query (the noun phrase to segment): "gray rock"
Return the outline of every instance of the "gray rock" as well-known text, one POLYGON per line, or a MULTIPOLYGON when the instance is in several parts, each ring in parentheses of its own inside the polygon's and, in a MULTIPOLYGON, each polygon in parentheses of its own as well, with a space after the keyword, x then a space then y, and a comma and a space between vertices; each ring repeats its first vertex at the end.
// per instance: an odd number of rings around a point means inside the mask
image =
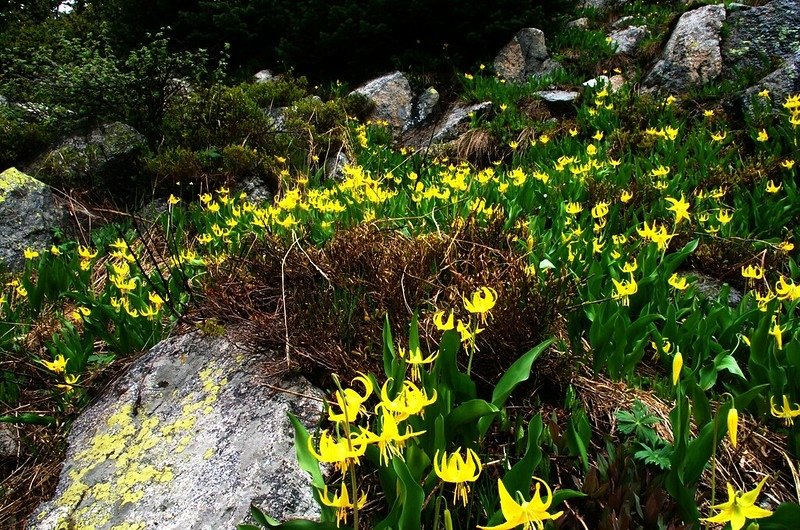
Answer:
POLYGON ((69 434, 67 458, 53 499, 39 506, 29 520, 29 529, 56 529, 73 520, 100 530, 124 524, 138 528, 231 529, 247 517, 251 501, 276 519, 320 517, 311 493, 310 478, 296 463, 292 428, 287 415, 291 411, 307 424, 315 424, 321 413, 321 393, 301 378, 274 381, 275 386, 289 391, 285 393, 271 390, 257 382, 259 359, 223 337, 211 337, 195 333, 163 341, 131 365, 126 374, 78 417, 69 434))
POLYGON ((35 161, 28 170, 36 177, 61 181, 90 182, 96 177, 128 172, 139 155, 147 149, 145 138, 133 128, 123 123, 115 122, 98 127, 87 135, 76 135, 65 139, 35 161))
POLYGON ((239 192, 245 192, 247 195, 247 200, 253 203, 271 203, 273 199, 273 194, 267 184, 257 177, 248 177, 242 181, 238 189, 239 192))
POLYGON ((492 108, 492 102, 485 102, 466 106, 454 106, 445 116, 441 123, 435 129, 432 138, 432 143, 440 143, 452 140, 461 135, 467 127, 473 114, 485 112, 492 108))
POLYGON ((721 281, 713 277, 702 274, 692 270, 692 274, 695 278, 693 284, 696 288, 698 293, 708 298, 718 299, 724 288, 728 288, 728 304, 733 307, 738 305, 742 299, 742 293, 736 289, 721 281))
POLYGON ((18 457, 20 447, 19 438, 15 432, 15 428, 11 425, 6 423, 0 423, 0 459, 12 459, 18 457))
POLYGON ((276 78, 272 71, 268 69, 264 69, 254 74, 254 83, 266 83, 271 81, 276 78))
POLYGON ((619 54, 634 55, 642 41, 647 37, 648 31, 646 27, 640 26, 630 26, 630 27, 612 32, 609 36, 612 40, 612 44, 616 47, 615 53, 619 54))
POLYGON ((727 76, 733 78, 742 70, 763 70, 770 67, 773 60, 788 59, 800 50, 800 3, 796 0, 775 0, 760 7, 742 10, 730 14, 727 21, 728 33, 722 44, 722 52, 727 76))
POLYGON ((609 77, 604 75, 599 76, 588 80, 582 83, 582 85, 591 88, 593 88, 599 85, 606 85, 610 83, 609 77))
POLYGON ((546 46, 544 33, 540 29, 534 28, 526 28, 519 31, 514 37, 499 53, 495 59, 494 64, 495 71, 502 77, 511 82, 525 82, 531 76, 540 76, 550 74, 562 68, 561 64, 549 58, 546 46))
POLYGON ((413 93, 406 77, 401 72, 397 71, 371 81, 355 90, 353 93, 361 94, 367 98, 376 106, 369 119, 388 122, 394 133, 403 131, 411 117, 413 98, 413 93))
POLYGON ((722 58, 720 46, 722 24, 727 16, 723 5, 708 5, 684 13, 680 18, 672 34, 660 59, 644 80, 645 87, 661 89, 672 92, 680 92, 690 87, 704 84, 717 78, 722 72, 722 58))
POLYGON ((0 96, 0 106, 6 106, 8 105, 8 101, 6 97, 1 95, 0 96))
POLYGON ((789 96, 800 93, 800 51, 788 60, 787 60, 783 66, 762 79, 755 85, 745 90, 739 97, 739 103, 742 109, 747 113, 753 113, 753 100, 757 94, 765 89, 769 91, 773 107, 776 111, 783 110, 782 104, 789 96))
POLYGON ((589 24, 589 19, 586 17, 582 17, 568 22, 566 26, 570 28, 587 29, 589 24))
POLYGON ((607 11, 621 8, 625 4, 625 0, 581 0, 579 3, 579 7, 584 8, 591 8, 595 9, 599 11, 607 11))
POLYGON ((415 127, 426 121, 432 114, 439 101, 439 93, 435 88, 430 87, 417 97, 413 106, 411 117, 405 126, 405 130, 415 127))
POLYGON ((615 74, 609 79, 612 93, 615 93, 621 89, 625 84, 627 82, 624 76, 620 74, 615 74))
POLYGON ((630 27, 635 19, 635 17, 631 16, 624 16, 619 19, 611 24, 611 28, 615 30, 626 29, 624 28, 630 27))
POLYGON ((573 109, 575 102, 579 99, 580 95, 579 92, 562 90, 547 90, 534 92, 533 95, 539 97, 552 111, 563 112, 573 109))
POLYGON ((286 118, 288 107, 276 107, 278 108, 261 109, 272 119, 272 123, 274 130, 281 131, 285 130, 286 118))
POLYGON ((27 248, 38 250, 48 249, 53 242, 54 230, 67 231, 69 217, 65 209, 57 204, 50 188, 40 181, 14 168, 10 168, 0 174, 0 264, 12 270, 20 269, 24 264, 23 251, 27 248))
POLYGON ((337 156, 326 159, 325 164, 325 178, 339 182, 345 180, 344 167, 350 164, 350 160, 347 155, 347 154, 340 150, 335 154, 337 156))

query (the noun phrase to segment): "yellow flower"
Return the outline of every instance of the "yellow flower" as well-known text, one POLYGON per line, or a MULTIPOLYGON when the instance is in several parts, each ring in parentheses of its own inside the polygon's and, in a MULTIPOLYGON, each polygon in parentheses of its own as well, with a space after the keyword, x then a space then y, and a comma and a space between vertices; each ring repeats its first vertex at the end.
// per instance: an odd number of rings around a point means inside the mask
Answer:
POLYGON ((545 521, 558 519, 564 511, 551 514, 547 511, 552 503, 553 497, 551 489, 543 480, 533 477, 536 482, 536 488, 532 501, 524 501, 519 492, 522 503, 515 501, 508 492, 502 480, 498 479, 498 487, 501 510, 506 522, 491 527, 477 526, 480 530, 510 530, 522 525, 524 530, 532 530, 534 527, 541 530, 545 521), (541 497, 541 485, 543 485, 547 493, 547 500, 543 501, 541 497))
POLYGON ((96 250, 92 253, 91 249, 82 245, 78 245, 78 253, 80 257, 84 260, 90 260, 94 258, 98 255, 98 251, 96 250))
POLYGON ((673 96, 671 95, 666 98, 665 103, 667 106, 671 105, 677 101, 677 99, 673 96))
POLYGON ((712 117, 714 114, 714 110, 704 110, 704 116, 707 117, 712 117))
POLYGON ((758 134, 757 138, 755 139, 759 142, 766 142, 769 138, 769 137, 765 129, 762 129, 758 134))
MULTIPOLYGON (((367 498, 366 493, 362 493, 361 497, 355 502, 350 502, 349 495, 346 485, 343 481, 340 495, 335 493, 332 499, 328 497, 328 490, 326 484, 323 494, 319 497, 322 503, 330 507, 337 508, 337 512, 336 516, 337 522, 337 527, 339 527, 341 522, 346 520, 348 511, 355 508, 362 509, 366 502, 367 498)), ((358 497, 357 491, 355 497, 358 497)))
POLYGON ((67 365, 68 361, 63 355, 59 354, 55 358, 52 362, 43 360, 40 361, 43 366, 49 370, 55 373, 64 373, 67 365))
POLYGON ((412 431, 411 427, 407 425, 405 434, 401 434, 398 427, 397 422, 392 414, 388 413, 381 414, 382 420, 380 430, 380 436, 366 429, 362 433, 363 440, 369 444, 376 443, 380 453, 380 461, 383 466, 389 462, 392 456, 397 456, 402 458, 402 450, 407 440, 425 433, 427 431, 412 431))
POLYGON ((800 406, 796 402, 793 409, 786 395, 782 395, 783 404, 781 409, 776 408, 774 401, 774 396, 771 396, 770 401, 771 414, 775 417, 783 419, 787 427, 793 426, 794 417, 800 416, 800 406))
POLYGON ((53 245, 52 245, 50 249, 51 256, 52 255, 61 255, 61 251, 60 250, 57 246, 53 245))
POLYGON ((602 140, 604 135, 605 134, 601 131, 597 131, 593 136, 592 138, 598 141, 602 140))
POLYGON ((622 268, 622 272, 627 273, 631 273, 635 272, 638 268, 638 263, 634 260, 630 262, 625 262, 625 263, 622 268))
POLYGON ((728 433, 734 450, 737 446, 738 417, 738 412, 736 408, 732 407, 729 411, 727 417, 727 421, 728 433))
POLYGON ((589 144, 586 148, 586 150, 587 154, 591 157, 597 154, 597 147, 593 144, 589 144))
POLYGON ((763 267, 757 266, 749 265, 745 267, 743 265, 741 269, 741 274, 744 278, 756 280, 761 280, 764 275, 763 267))
POLYGON ((79 375, 69 374, 64 374, 64 384, 56 384, 55 386, 65 391, 65 392, 69 392, 73 390, 73 385, 75 385, 79 379, 79 375))
POLYGON ((570 136, 573 137, 577 136, 578 134, 578 130, 574 128, 571 128, 569 131, 570 136))
POLYGON ((476 453, 471 449, 467 449, 466 458, 462 457, 459 448, 448 457, 447 452, 443 453, 441 459, 439 457, 439 451, 437 450, 434 456, 433 465, 436 475, 444 481, 456 484, 453 502, 456 503, 460 497, 465 507, 467 504, 467 499, 470 488, 467 482, 475 482, 478 478, 482 470, 482 465, 476 453))
POLYGON ((656 177, 660 177, 668 175, 670 172, 670 168, 662 165, 659 165, 659 167, 652 170, 651 169, 651 174, 656 177))
POLYGON ((401 347, 398 347, 398 356, 412 367, 411 377, 413 381, 420 381, 420 365, 432 363, 438 356, 438 352, 432 354, 427 357, 423 357, 419 347, 413 349, 411 348, 407 351, 401 347))
POLYGON ((446 322, 442 319, 446 311, 442 310, 435 313, 433 319, 434 323, 438 330, 443 331, 454 329, 454 317, 452 309, 446 322))
POLYGON ((507 104, 504 103, 500 105, 500 108, 501 112, 506 110, 508 108, 507 104))
POLYGON ((473 75, 468 73, 464 73, 464 78, 468 80, 473 80, 474 78, 474 76, 473 75))
POLYGON ((765 189, 767 193, 769 193, 773 194, 779 192, 782 187, 782 183, 777 185, 771 180, 769 180, 767 184, 765 189))
POLYGON ((411 381, 403 381, 403 387, 393 400, 389 398, 387 387, 392 380, 390 377, 384 384, 381 389, 381 401, 376 408, 376 413, 380 408, 393 414, 397 421, 402 421, 406 419, 410 416, 423 413, 423 409, 437 400, 437 393, 434 388, 433 394, 429 399, 424 388, 420 389, 411 381))
POLYGON ((787 160, 782 161, 780 165, 784 168, 790 170, 794 167, 795 163, 795 160, 791 159, 787 159, 787 160))
POLYGON ((26 248, 23 253, 25 259, 27 260, 31 260, 36 258, 40 256, 39 252, 34 250, 30 248, 26 248))
POLYGON ((364 386, 364 393, 360 394, 351 388, 346 388, 341 392, 337 390, 334 395, 335 402, 341 412, 337 413, 330 407, 328 413, 329 420, 333 422, 353 422, 361 412, 366 412, 362 404, 369 398, 373 391, 373 386, 371 380, 363 374, 354 378, 353 382, 358 381, 364 386))
POLYGON ((769 99, 770 97, 770 93, 768 89, 765 89, 761 91, 756 94, 761 97, 769 99))
POLYGON ((609 204, 605 202, 599 202, 593 207, 591 211, 592 217, 596 219, 604 217, 608 214, 609 210, 609 204))
POLYGON ((322 463, 327 463, 334 464, 335 468, 345 474, 351 465, 358 464, 358 460, 364 453, 366 449, 366 445, 361 437, 355 436, 351 434, 351 439, 344 438, 334 439, 325 429, 320 433, 319 446, 319 452, 314 450, 312 436, 308 437, 307 444, 308 450, 316 460, 322 463))
POLYGON ((683 364, 683 358, 681 352, 677 350, 673 358, 672 367, 672 377, 673 385, 677 385, 680 375, 683 364))
POLYGON ((686 202, 682 194, 680 200, 669 197, 665 198, 672 206, 668 207, 667 210, 672 211, 675 216, 675 225, 679 224, 681 220, 685 219, 689 220, 690 218, 688 211, 690 206, 688 202, 686 202))
POLYGON ((168 204, 173 206, 178 204, 180 202, 180 198, 175 197, 173 194, 171 194, 168 199, 168 204))
POLYGON ((518 148, 519 144, 517 141, 510 141, 508 145, 512 150, 516 150, 518 148))
POLYGON ((711 134, 711 139, 716 142, 720 142, 724 140, 727 136, 727 132, 726 131, 722 131, 720 132, 711 134))
POLYGON ((544 145, 545 145, 550 141, 550 137, 548 135, 544 134, 542 134, 539 139, 540 142, 544 145))
POLYGON ((678 273, 673 273, 668 280, 668 284, 674 288, 682 291, 688 288, 688 283, 685 277, 679 277, 678 273))
POLYGON ((728 482, 727 487, 729 499, 727 502, 712 506, 712 509, 718 510, 719 513, 712 517, 701 519, 706 522, 719 524, 730 522, 731 526, 731 530, 739 530, 743 528, 747 519, 755 519, 769 517, 773 512, 759 507, 755 505, 758 496, 764 484, 769 476, 765 476, 761 481, 756 488, 748 492, 740 493, 735 491, 732 485, 728 482))
POLYGON ((483 328, 476 327, 473 331, 460 320, 458 320, 456 328, 460 335, 460 339, 462 343, 474 343, 477 335, 478 334, 483 331, 483 328))
POLYGON ((620 198, 621 202, 626 203, 627 203, 631 200, 633 196, 632 192, 628 191, 629 190, 625 190, 621 192, 620 198))
POLYGON ((724 209, 717 212, 716 217, 719 223, 724 225, 729 223, 733 217, 732 212, 728 209, 724 209))
POLYGON ((778 350, 782 350, 782 335, 783 329, 778 323, 773 320, 773 325, 769 333, 775 338, 777 345, 778 350))
POLYGON ((632 278, 628 280, 619 281, 615 279, 611 279, 616 289, 612 296, 615 299, 622 299, 623 305, 629 305, 629 296, 635 294, 638 290, 638 286, 635 280, 632 278))
POLYGON ((497 298, 497 293, 492 287, 482 287, 473 293, 471 298, 469 301, 465 296, 463 299, 465 309, 471 313, 480 314, 482 321, 485 322, 487 313, 495 306, 497 298))
POLYGON ((583 208, 581 204, 576 202, 568 202, 566 206, 566 211, 568 214, 575 215, 581 212, 583 208))

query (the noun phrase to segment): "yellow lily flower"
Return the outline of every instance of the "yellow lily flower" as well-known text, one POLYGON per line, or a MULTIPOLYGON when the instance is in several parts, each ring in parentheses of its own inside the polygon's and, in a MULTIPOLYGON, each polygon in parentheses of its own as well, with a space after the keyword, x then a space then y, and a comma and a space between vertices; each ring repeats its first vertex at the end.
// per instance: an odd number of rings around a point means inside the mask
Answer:
POLYGON ((525 530, 542 529, 544 521, 557 519, 562 515, 563 511, 553 514, 547 513, 553 498, 551 489, 543 480, 533 477, 536 482, 536 489, 532 500, 519 503, 513 499, 500 479, 498 479, 498 487, 501 509, 505 522, 492 527, 476 526, 482 530, 510 530, 522 525, 525 530), (540 493, 541 485, 544 485, 547 495, 547 500, 543 502, 540 493))
POLYGON ((310 435, 307 442, 308 450, 316 460, 322 463, 333 463, 335 468, 345 474, 351 465, 358 464, 358 460, 364 453, 366 449, 366 445, 365 441, 362 437, 351 435, 351 439, 344 438, 334 439, 325 429, 320 433, 319 446, 319 453, 314 449, 312 437, 310 435))
POLYGON ((474 292, 470 300, 464 297, 464 308, 471 313, 475 313, 480 314, 482 322, 486 322, 486 314, 495 306, 497 299, 497 293, 492 287, 481 287, 478 291, 474 292))
POLYGON ((477 480, 482 470, 482 465, 476 453, 471 449, 467 449, 466 458, 462 457, 459 448, 448 457, 447 452, 443 453, 440 461, 438 450, 434 455, 433 464, 436 475, 444 481, 456 484, 453 501, 455 504, 460 497, 465 507, 467 504, 467 499, 470 488, 467 482, 473 482, 477 480))
POLYGON ((800 406, 796 402, 793 409, 789 401, 788 396, 782 394, 782 409, 778 409, 775 405, 773 395, 770 399, 770 405, 771 413, 774 417, 783 419, 787 427, 792 426, 795 417, 800 416, 800 406))
POLYGON ((381 389, 381 401, 376 410, 382 409, 394 415, 396 421, 402 421, 413 415, 419 414, 422 416, 424 412, 424 408, 436 401, 437 397, 437 393, 434 388, 432 396, 428 398, 426 391, 417 387, 412 381, 403 381, 403 387, 393 400, 389 398, 388 391, 389 382, 393 380, 390 378, 384 384, 381 389))
POLYGON ((678 383, 683 364, 683 358, 681 353, 678 349, 673 359, 672 368, 672 376, 673 386, 678 383))
POLYGON ((773 512, 759 507, 755 505, 756 500, 764 484, 769 476, 765 476, 756 488, 748 492, 740 493, 736 492, 730 483, 726 484, 729 498, 727 502, 710 507, 719 511, 715 516, 702 519, 704 522, 723 524, 722 523, 730 522, 732 530, 739 530, 743 528, 747 519, 755 519, 769 517, 773 512))
POLYGON ((688 288, 688 283, 685 277, 680 277, 677 273, 673 273, 668 280, 668 284, 674 288, 682 291, 688 288))
POLYGON ((23 253, 25 259, 27 260, 31 260, 36 258, 40 256, 39 252, 34 250, 30 248, 26 248, 23 253))
POLYGON ((414 349, 409 348, 408 352, 403 347, 398 347, 398 356, 412 367, 411 378, 414 381, 420 381, 420 365, 432 363, 438 356, 438 352, 433 353, 427 357, 423 357, 423 355, 418 347, 414 349))
POLYGON ((638 290, 638 286, 635 280, 632 278, 629 280, 625 280, 619 281, 615 279, 612 279, 616 290, 611 296, 615 299, 622 299, 622 305, 629 305, 629 296, 635 294, 638 290))
POLYGON ((335 422, 353 422, 360 413, 366 412, 363 404, 370 396, 373 392, 373 386, 371 380, 363 374, 354 378, 353 382, 358 381, 364 386, 364 393, 360 394, 351 388, 344 389, 343 393, 337 390, 334 395, 335 402, 341 412, 335 413, 333 407, 329 408, 328 415, 330 421, 335 422))
POLYGON ((43 360, 40 361, 43 366, 49 370, 55 373, 64 373, 68 360, 63 355, 59 354, 55 358, 52 362, 43 360))
POLYGON ((683 195, 678 199, 667 197, 666 199, 672 206, 668 207, 667 210, 672 211, 675 216, 675 224, 678 225, 682 219, 690 220, 690 216, 688 212, 690 205, 685 199, 683 195))
POLYGON ((405 434, 401 434, 398 427, 398 423, 392 414, 384 412, 381 416, 382 419, 380 431, 380 436, 366 429, 363 430, 361 437, 366 444, 377 444, 380 454, 380 463, 385 466, 394 455, 403 458, 402 451, 406 441, 414 437, 424 434, 427 431, 419 431, 415 432, 407 425, 405 434))
MULTIPOLYGON (((342 521, 346 521, 348 511, 357 507, 360 511, 366 503, 367 497, 366 493, 362 493, 361 497, 355 502, 350 502, 349 493, 345 484, 343 481, 340 495, 335 493, 332 498, 328 498, 328 490, 326 484, 323 494, 319 497, 322 503, 330 507, 337 508, 337 512, 336 516, 337 522, 337 528, 342 521)), ((357 491, 355 497, 359 497, 357 491)))
POLYGON ((446 311, 442 310, 435 313, 433 319, 434 323, 438 330, 443 331, 454 329, 455 328, 453 311, 451 310, 447 321, 443 321, 443 317, 446 311))
POLYGON ((727 417, 727 424, 729 437, 734 450, 737 446, 738 420, 738 412, 736 408, 732 407, 729 411, 727 417))
POLYGON ((96 250, 92 253, 91 249, 82 245, 78 245, 78 253, 80 257, 84 260, 90 260, 94 258, 98 255, 98 251, 96 250))

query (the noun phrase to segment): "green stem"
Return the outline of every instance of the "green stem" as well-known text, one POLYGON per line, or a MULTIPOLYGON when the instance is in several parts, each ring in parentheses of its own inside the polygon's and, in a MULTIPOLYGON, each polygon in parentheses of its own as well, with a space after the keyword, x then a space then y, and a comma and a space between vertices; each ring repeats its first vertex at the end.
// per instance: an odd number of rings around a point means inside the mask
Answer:
MULTIPOLYGON (((353 530, 358 530, 359 526, 358 494, 357 489, 355 469, 354 461, 350 466, 350 479, 352 496, 353 510, 353 530)), ((332 378, 344 402, 343 413, 345 419, 344 424, 345 435, 347 440, 349 453, 353 453, 351 434, 347 408, 347 404, 344 400, 344 391, 337 375, 333 373, 332 378)))

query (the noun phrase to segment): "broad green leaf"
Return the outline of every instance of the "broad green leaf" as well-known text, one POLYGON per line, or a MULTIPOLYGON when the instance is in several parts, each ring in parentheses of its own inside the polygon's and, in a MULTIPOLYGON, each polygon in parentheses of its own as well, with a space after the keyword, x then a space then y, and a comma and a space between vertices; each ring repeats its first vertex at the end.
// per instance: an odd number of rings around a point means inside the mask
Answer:
POLYGON ((308 441, 310 437, 309 433, 299 420, 294 414, 289 413, 289 417, 294 429, 295 435, 295 448, 298 462, 301 468, 312 476, 312 485, 316 488, 320 490, 326 486, 320 468, 319 463, 310 452, 308 449, 308 441))
MULTIPOLYGON (((533 363, 545 349, 551 345, 554 339, 548 339, 530 350, 516 361, 512 365, 501 378, 496 385, 492 395, 492 402, 498 409, 503 407, 507 399, 518 385, 528 379, 530 375, 533 363)), ((485 418, 480 421, 479 429, 481 436, 486 433, 491 423, 491 418, 485 418)))
POLYGON ((540 439, 543 429, 542 415, 538 414, 530 420, 528 427, 528 438, 525 454, 504 476, 502 480, 508 491, 530 491, 531 480, 542 458, 542 452, 540 446, 540 439))

